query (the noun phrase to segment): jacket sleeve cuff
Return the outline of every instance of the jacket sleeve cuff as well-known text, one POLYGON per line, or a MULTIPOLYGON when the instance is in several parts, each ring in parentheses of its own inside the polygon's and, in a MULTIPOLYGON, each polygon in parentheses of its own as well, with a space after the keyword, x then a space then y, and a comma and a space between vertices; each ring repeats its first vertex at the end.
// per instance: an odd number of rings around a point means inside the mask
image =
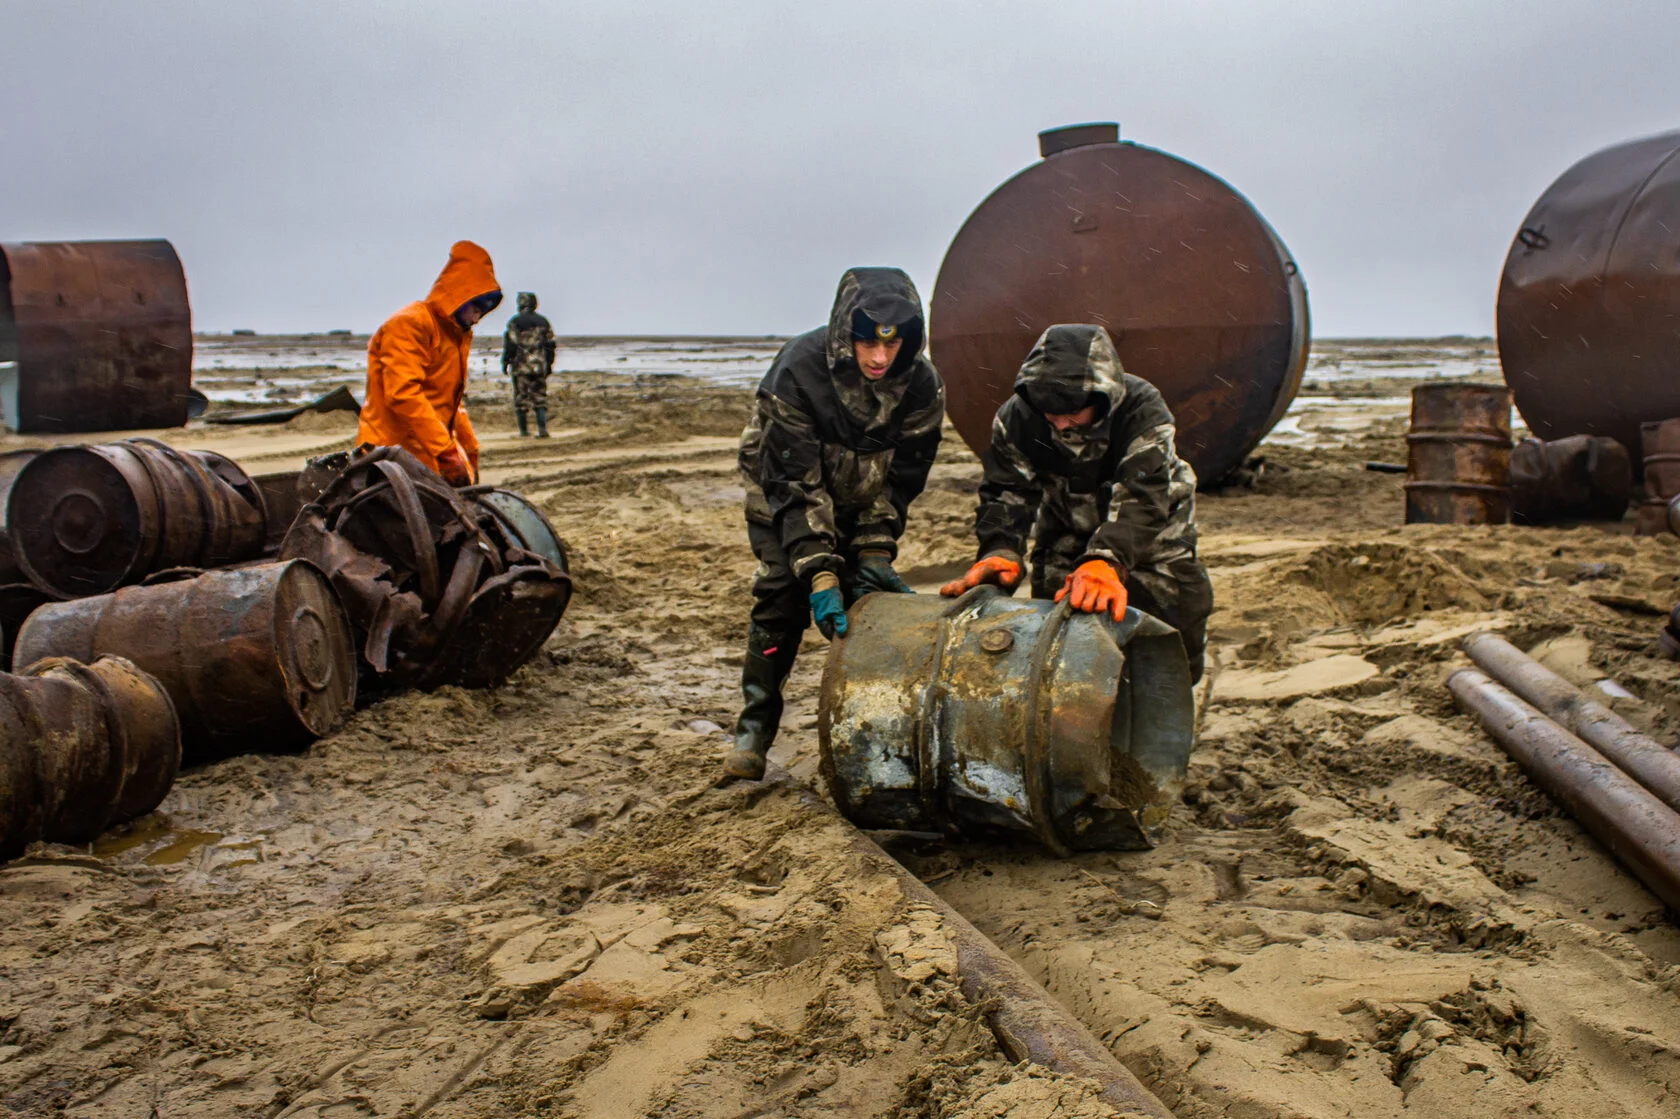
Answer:
POLYGON ((808 584, 816 573, 826 571, 839 575, 844 571, 844 563, 840 556, 830 552, 818 552, 790 560, 795 576, 808 584))

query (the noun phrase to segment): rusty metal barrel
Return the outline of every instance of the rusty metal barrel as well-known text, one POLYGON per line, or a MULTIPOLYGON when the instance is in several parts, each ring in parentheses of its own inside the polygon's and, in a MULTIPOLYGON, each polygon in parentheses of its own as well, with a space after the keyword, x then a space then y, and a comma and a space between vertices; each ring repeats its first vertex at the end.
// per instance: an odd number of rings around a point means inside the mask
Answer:
POLYGON ((1577 435, 1549 442, 1527 437, 1512 448, 1510 463, 1512 518, 1515 523, 1542 524, 1565 520, 1620 520, 1625 515, 1633 492, 1632 468, 1628 450, 1609 437, 1577 435))
POLYGON ((969 217, 945 254, 930 307, 930 346, 945 383, 950 419, 971 449, 985 451, 996 409, 1011 395, 1015 374, 1042 330, 1056 323, 1095 323, 1109 330, 1126 370, 1160 389, 1177 420, 1177 448, 1205 484, 1217 481, 1239 467, 1282 416, 1299 388, 1307 356, 1309 323, 1305 288, 1294 262, 1275 232, 1239 192, 1206 170, 1164 152, 1119 140, 1118 125, 1102 122, 1040 133, 1041 160, 998 187, 969 217))
POLYGON ((84 843, 112 826, 154 810, 168 792, 180 765, 179 725, 170 698, 158 681, 121 658, 101 657, 90 665, 56 659, 40 662, 21 675, 0 674, 0 860, 13 858, 33 841, 84 843))
POLYGON ((1653 535, 1672 530, 1669 526, 1669 506, 1680 494, 1680 418, 1641 423, 1640 429, 1643 458, 1643 479, 1645 496, 1636 514, 1634 531, 1639 535, 1653 535))
POLYGON ((21 665, 42 657, 63 656, 86 660, 103 653, 124 656, 161 681, 180 714, 184 760, 191 764, 239 753, 298 750, 340 726, 352 711, 357 692, 356 642, 339 598, 323 573, 307 561, 295 560, 206 572, 186 581, 123 588, 114 593, 44 606, 31 613, 17 639, 13 660, 21 665))
POLYGON ((5 424, 19 432, 67 433, 182 426, 188 418, 193 344, 190 307, 182 264, 168 240, 0 244, 0 363, 16 362, 15 381, 0 397, 5 424))
POLYGON ((1420 385, 1413 389, 1408 451, 1405 511, 1405 523, 1506 524, 1511 518, 1511 396, 1506 386, 1453 381, 1420 385))
POLYGON ((21 450, 0 454, 0 584, 9 584, 23 581, 26 577, 17 562, 11 542, 9 528, 5 520, 6 505, 13 484, 19 472, 40 453, 34 450, 21 450))
POLYGON ((184 566, 210 568, 260 557, 267 537, 262 492, 235 462, 209 451, 183 451, 146 438, 105 444, 59 447, 39 454, 19 471, 7 500, 6 519, 17 561, 32 583, 62 598, 104 593, 164 569, 184 566))
POLYGON ((1674 250, 1680 216, 1680 137, 1680 131, 1609 147, 1579 161, 1546 189, 1524 219, 1509 252, 1497 297, 1498 342, 1505 380, 1526 423, 1538 437, 1550 440, 1573 434, 1607 435, 1634 453, 1639 449, 1639 424, 1680 415, 1680 255, 1674 250))
POLYGON ((1133 609, 1120 624, 1043 600, 1009 598, 982 586, 953 601, 933 596, 872 593, 852 606, 847 638, 832 645, 823 678, 818 720, 822 770, 840 811, 860 826, 960 834, 996 830, 1030 833, 1057 855, 1079 850, 1153 847, 1182 786, 1193 737, 1194 706, 1187 660, 1177 630, 1133 609))
POLYGON ((506 536, 529 553, 550 561, 563 572, 568 570, 568 559, 566 546, 549 520, 536 506, 522 495, 510 490, 492 488, 474 494, 473 499, 492 514, 506 536))

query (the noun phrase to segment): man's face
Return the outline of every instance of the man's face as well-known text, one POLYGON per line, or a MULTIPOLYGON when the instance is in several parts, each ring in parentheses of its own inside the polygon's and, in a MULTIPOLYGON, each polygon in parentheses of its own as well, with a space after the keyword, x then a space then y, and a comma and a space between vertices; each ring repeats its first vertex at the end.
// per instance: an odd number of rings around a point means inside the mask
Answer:
POLYGON ((484 317, 485 311, 477 303, 469 302, 457 310, 455 317, 462 328, 470 330, 475 325, 484 317))
POLYGON ((879 380, 885 376, 898 356, 903 339, 895 338, 891 340, 865 339, 854 339, 853 346, 858 366, 865 377, 871 380, 879 380))
POLYGON ((1095 422, 1097 410, 1096 404, 1091 404, 1074 413, 1058 414, 1045 413, 1045 419, 1059 432, 1088 428, 1095 422))

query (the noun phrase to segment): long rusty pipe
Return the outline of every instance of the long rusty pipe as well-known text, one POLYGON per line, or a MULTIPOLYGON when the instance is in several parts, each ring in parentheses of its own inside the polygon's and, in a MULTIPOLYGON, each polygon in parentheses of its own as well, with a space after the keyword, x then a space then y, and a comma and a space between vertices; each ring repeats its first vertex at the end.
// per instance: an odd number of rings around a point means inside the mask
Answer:
MULTIPOLYGON (((957 951, 960 988, 970 1004, 987 1007, 987 1021, 1002 1048, 1013 1061, 1028 1060, 1061 1073, 1092 1079, 1101 1085, 1100 1097, 1127 1119, 1173 1119, 1172 1113, 1081 1023, 1062 1006, 1012 958, 863 833, 844 825, 852 835, 853 849, 870 868, 895 878, 906 899, 935 910, 957 951)), ((807 806, 827 815, 834 811, 809 792, 802 797, 807 806)))
POLYGON ((1480 668, 1610 760, 1672 809, 1680 812, 1680 757, 1642 733, 1606 706, 1586 696, 1569 683, 1494 633, 1480 632, 1465 638, 1461 646, 1480 668))
POLYGON ((1446 684, 1460 705, 1472 713, 1497 742, 1619 860, 1673 911, 1680 914, 1680 816, 1595 750, 1479 670, 1464 668, 1452 674, 1446 684))

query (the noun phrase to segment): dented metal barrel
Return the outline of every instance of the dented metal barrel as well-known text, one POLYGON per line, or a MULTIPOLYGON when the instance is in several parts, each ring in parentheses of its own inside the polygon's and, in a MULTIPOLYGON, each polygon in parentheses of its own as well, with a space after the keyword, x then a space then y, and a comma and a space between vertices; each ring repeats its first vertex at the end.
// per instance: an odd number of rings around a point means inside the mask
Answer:
POLYGON ((833 643, 823 678, 819 718, 822 769, 837 806, 861 827, 961 833, 999 829, 1033 834, 1052 852, 1152 847, 1181 790, 1193 737, 1194 707, 1187 659, 1177 630, 1133 609, 1120 624, 1043 600, 1009 598, 984 585, 955 600, 923 595, 870 594, 852 606, 847 638, 833 643))
POLYGON ((191 312, 182 264, 168 240, 0 244, 0 363, 16 362, 12 383, 0 386, 0 412, 15 431, 67 433, 182 426, 188 418, 192 353, 191 312))
POLYGON ((6 506, 12 486, 21 470, 40 453, 34 450, 21 450, 0 454, 0 584, 9 584, 23 581, 26 577, 17 563, 5 517, 6 506))
POLYGON ((1635 531, 1637 535, 1654 535, 1670 530, 1668 507, 1680 494, 1680 418, 1642 423, 1640 427, 1643 457, 1643 480, 1645 496, 1636 514, 1635 531))
POLYGON ((474 500, 491 513, 507 538, 532 555, 548 560, 564 572, 568 570, 568 559, 565 544, 545 515, 530 501, 514 491, 492 488, 474 494, 474 500))
POLYGON ((1506 524, 1511 517, 1511 397, 1505 385, 1441 382, 1416 386, 1412 394, 1411 428, 1407 436, 1408 448, 1405 523, 1506 524))
POLYGON ((1640 423, 1680 415, 1680 255, 1675 252, 1680 206, 1680 131, 1606 148, 1578 162, 1547 188, 1525 217, 1509 251, 1497 295, 1498 343, 1505 382, 1512 388, 1516 406, 1536 436, 1550 440, 1573 434, 1606 435, 1637 453, 1640 423))
POLYGON ((1510 468, 1512 519, 1515 523, 1540 524, 1573 519, 1617 521, 1624 517, 1633 492, 1632 467, 1627 449, 1609 437, 1578 435, 1548 442, 1529 437, 1518 442, 1511 451, 1510 468))
POLYGON ((179 767, 179 728, 171 700, 159 682, 121 658, 102 657, 90 665, 56 659, 40 662, 21 675, 0 674, 0 860, 13 858, 33 841, 86 843, 110 827, 154 810, 170 789, 179 767))
POLYGON ((206 572, 186 581, 123 588, 114 593, 44 606, 32 612, 18 636, 13 658, 19 665, 53 655, 88 660, 107 653, 125 657, 160 680, 180 712, 183 758, 189 765, 239 753, 298 750, 340 726, 354 708, 357 672, 355 639, 338 596, 321 571, 309 562, 295 560, 206 572))
POLYGON ((105 444, 59 447, 39 454, 19 471, 7 499, 6 521, 18 563, 31 582, 61 598, 103 593, 175 566, 207 568, 258 558, 262 554, 266 534, 263 496, 251 479, 236 463, 214 452, 180 450, 147 438, 105 444))
POLYGON ((1040 133, 1041 161, 1001 185, 972 212, 945 254, 930 306, 931 353, 947 386, 947 408, 955 427, 975 453, 985 452, 995 411, 1009 397, 1020 365, 1043 329, 1057 323, 1095 323, 1112 335, 1125 369, 1157 386, 1177 418, 1177 449, 1207 484, 1236 470, 1282 416, 1299 388, 1308 350, 1308 311, 1304 284, 1289 253, 1270 226, 1240 193, 1205 169, 1158 150, 1120 141, 1118 125, 1100 122, 1040 133))

